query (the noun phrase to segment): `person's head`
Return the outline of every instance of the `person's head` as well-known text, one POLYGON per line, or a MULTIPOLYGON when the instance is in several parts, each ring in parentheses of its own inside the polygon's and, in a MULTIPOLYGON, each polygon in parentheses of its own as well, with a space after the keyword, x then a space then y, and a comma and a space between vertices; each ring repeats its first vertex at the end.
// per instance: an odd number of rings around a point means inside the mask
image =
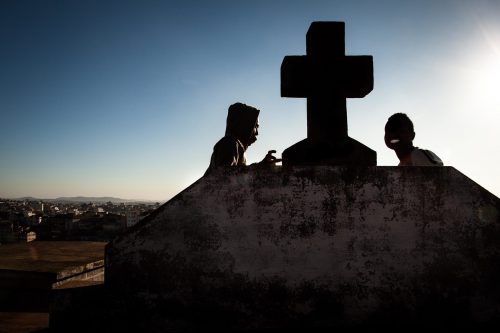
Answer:
POLYGON ((384 140, 387 147, 396 151, 401 150, 405 150, 413 147, 413 142, 415 135, 413 124, 409 117, 403 113, 397 113, 390 116, 385 126, 385 133, 384 140))
POLYGON ((228 109, 228 113, 226 129, 226 135, 230 135, 240 140, 245 147, 249 146, 257 140, 258 130, 259 125, 258 118, 260 110, 248 105, 241 103, 234 103, 228 109))
POLYGON ((259 119, 257 118, 253 129, 252 130, 249 141, 248 146, 257 141, 257 137, 259 133, 258 134, 259 123, 259 119))

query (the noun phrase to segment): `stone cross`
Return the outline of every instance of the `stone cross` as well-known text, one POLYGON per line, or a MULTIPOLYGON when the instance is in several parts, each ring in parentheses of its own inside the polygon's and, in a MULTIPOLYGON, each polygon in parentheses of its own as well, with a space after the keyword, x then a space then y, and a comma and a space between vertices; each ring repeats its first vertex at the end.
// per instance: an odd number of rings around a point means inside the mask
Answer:
POLYGON ((372 56, 345 56, 345 29, 344 22, 313 22, 308 30, 306 40, 306 56, 286 56, 281 66, 281 97, 298 97, 307 98, 307 139, 287 149, 283 154, 283 165, 290 164, 371 165, 376 165, 376 153, 358 142, 348 137, 346 103, 346 98, 358 98, 366 96, 373 88, 373 63, 372 56))

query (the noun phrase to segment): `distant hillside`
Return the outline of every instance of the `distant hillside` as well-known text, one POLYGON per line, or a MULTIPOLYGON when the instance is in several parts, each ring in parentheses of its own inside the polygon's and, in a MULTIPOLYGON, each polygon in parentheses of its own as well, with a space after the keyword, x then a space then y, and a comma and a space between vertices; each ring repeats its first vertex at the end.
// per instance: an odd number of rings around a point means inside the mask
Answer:
POLYGON ((17 198, 16 200, 40 201, 56 202, 60 202, 89 203, 87 202, 102 203, 108 202, 117 203, 146 203, 148 204, 156 202, 154 201, 148 200, 128 199, 124 199, 112 197, 93 197, 78 196, 74 197, 60 197, 53 199, 44 199, 29 197, 17 198))
POLYGON ((50 199, 52 200, 50 201, 65 202, 100 202, 98 203, 105 202, 121 203, 132 202, 142 202, 146 200, 139 200, 131 199, 131 200, 112 197, 90 197, 78 196, 76 197, 59 197, 55 199, 50 199))

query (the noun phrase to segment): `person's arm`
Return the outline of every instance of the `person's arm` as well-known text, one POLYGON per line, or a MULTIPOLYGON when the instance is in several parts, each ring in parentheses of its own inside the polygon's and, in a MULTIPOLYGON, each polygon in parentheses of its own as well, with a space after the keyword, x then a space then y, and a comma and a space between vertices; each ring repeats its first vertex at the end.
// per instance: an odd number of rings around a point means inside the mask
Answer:
POLYGON ((277 163, 282 161, 282 159, 279 159, 272 155, 276 153, 276 150, 269 150, 265 157, 264 158, 259 164, 264 165, 274 165, 277 163))
POLYGON ((260 168, 264 168, 272 166, 273 166, 277 165, 275 164, 282 161, 282 159, 279 159, 272 155, 276 153, 276 150, 269 150, 265 157, 260 162, 251 164, 251 166, 260 168))

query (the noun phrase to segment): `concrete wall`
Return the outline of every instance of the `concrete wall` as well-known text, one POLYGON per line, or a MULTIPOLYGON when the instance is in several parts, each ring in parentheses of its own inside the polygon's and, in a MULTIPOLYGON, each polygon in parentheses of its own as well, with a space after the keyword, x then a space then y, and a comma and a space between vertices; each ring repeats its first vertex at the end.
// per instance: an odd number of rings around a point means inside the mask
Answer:
POLYGON ((0 246, 0 311, 33 311, 47 312, 54 288, 66 288, 71 281, 72 285, 77 281, 100 280, 103 284, 104 258, 104 249, 105 243, 101 242, 34 241, 27 243, 5 244, 0 246))
POLYGON ((126 313, 131 325, 146 327, 151 331, 198 329, 247 329, 352 327, 362 325, 456 325, 498 323, 500 314, 500 200, 451 167, 373 167, 361 168, 319 167, 284 170, 278 167, 272 170, 247 169, 216 173, 201 179, 106 247, 106 287, 115 291, 115 311, 126 313))

